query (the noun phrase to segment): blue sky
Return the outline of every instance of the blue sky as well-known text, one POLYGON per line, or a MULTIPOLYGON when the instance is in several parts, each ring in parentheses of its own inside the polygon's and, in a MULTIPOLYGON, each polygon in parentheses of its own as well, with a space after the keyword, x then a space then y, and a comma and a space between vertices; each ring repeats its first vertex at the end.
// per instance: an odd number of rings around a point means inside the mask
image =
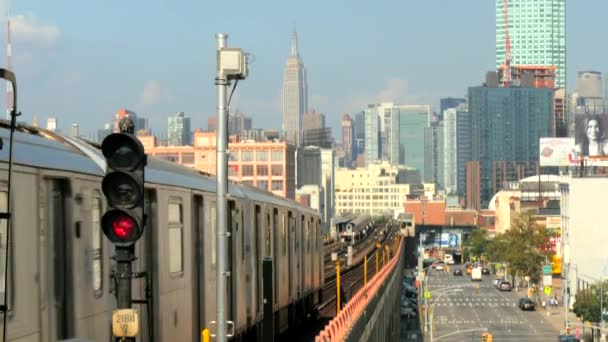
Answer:
MULTIPOLYGON (((154 129, 166 131, 166 116, 181 110, 192 118, 194 127, 206 127, 207 116, 215 114, 215 32, 229 33, 229 46, 242 48, 255 55, 249 78, 239 84, 231 107, 253 117, 255 127, 281 127, 281 85, 294 22, 297 26, 301 53, 308 71, 309 91, 309 106, 325 113, 336 137, 342 113, 359 111, 368 103, 384 100, 408 104, 431 104, 436 110, 439 97, 464 96, 468 86, 481 84, 486 71, 494 68, 494 0, 297 1, 177 1, 161 0, 99 1, 50 1, 14 0, 9 4, 13 27, 13 65, 19 81, 19 104, 25 120, 30 121, 35 113, 42 124, 50 116, 58 116, 60 128, 67 130, 73 122, 80 123, 82 133, 90 133, 110 121, 117 109, 126 107, 150 118, 154 129)), ((572 87, 576 71, 586 69, 608 71, 608 44, 604 43, 608 25, 603 14, 608 13, 608 0, 569 0, 567 6, 568 84, 572 87)))

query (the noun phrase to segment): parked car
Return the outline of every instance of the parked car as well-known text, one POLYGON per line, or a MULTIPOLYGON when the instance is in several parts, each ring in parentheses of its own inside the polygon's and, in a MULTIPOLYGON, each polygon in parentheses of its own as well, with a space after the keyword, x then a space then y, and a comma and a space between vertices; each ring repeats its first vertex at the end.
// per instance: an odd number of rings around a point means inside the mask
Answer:
POLYGON ((502 280, 504 281, 501 281, 498 287, 499 290, 502 291, 510 291, 512 290, 512 286, 510 282, 506 281, 502 280))
POLYGON ((483 275, 490 275, 490 271, 487 267, 483 267, 481 271, 483 275))
POLYGON ((441 263, 437 263, 435 267, 435 270, 444 270, 444 263, 440 262, 441 263))
POLYGON ((535 304, 533 300, 529 298, 525 297, 519 300, 519 308, 522 310, 531 310, 531 311, 535 310, 535 304))
POLYGON ((462 276, 463 274, 461 269, 456 269, 453 271, 453 275, 456 276, 462 276))
POLYGON ((467 266, 466 269, 466 274, 469 275, 472 273, 472 268, 471 266, 467 266))

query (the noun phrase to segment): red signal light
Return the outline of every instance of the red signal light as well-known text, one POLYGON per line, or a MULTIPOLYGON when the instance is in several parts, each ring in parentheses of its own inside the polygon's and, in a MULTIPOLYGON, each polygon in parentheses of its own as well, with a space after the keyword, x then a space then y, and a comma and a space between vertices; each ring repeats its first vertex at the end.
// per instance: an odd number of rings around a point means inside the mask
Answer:
POLYGON ((114 231, 115 236, 123 240, 127 239, 136 233, 137 229, 137 224, 133 218, 129 216, 125 215, 119 214, 114 219, 112 223, 113 233, 114 231))
POLYGON ((121 210, 111 210, 102 217, 102 228, 108 239, 114 243, 121 244, 126 244, 128 245, 133 243, 140 237, 143 232, 140 228, 140 224, 136 218, 121 210))

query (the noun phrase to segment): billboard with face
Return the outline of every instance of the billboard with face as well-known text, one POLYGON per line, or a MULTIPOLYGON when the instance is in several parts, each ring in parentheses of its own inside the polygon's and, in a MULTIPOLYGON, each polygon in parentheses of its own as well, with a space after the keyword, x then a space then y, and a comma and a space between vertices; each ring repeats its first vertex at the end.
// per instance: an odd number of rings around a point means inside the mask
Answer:
POLYGON ((603 114, 599 115, 595 114, 580 114, 575 116, 575 129, 576 133, 574 150, 582 156, 601 156, 608 155, 608 133, 608 114, 603 114))

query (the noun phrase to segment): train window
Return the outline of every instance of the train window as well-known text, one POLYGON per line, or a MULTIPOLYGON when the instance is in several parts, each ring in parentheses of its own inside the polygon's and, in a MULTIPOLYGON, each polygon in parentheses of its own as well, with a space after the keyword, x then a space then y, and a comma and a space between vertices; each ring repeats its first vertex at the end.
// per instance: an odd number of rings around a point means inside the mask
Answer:
POLYGON ((309 226, 309 222, 307 221, 305 221, 305 235, 306 251, 309 252, 310 252, 310 242, 309 231, 310 227, 309 226))
POLYGON ((92 262, 92 277, 93 289, 98 297, 103 294, 102 287, 102 242, 100 220, 102 209, 102 201, 99 193, 95 192, 93 196, 91 214, 91 229, 92 227, 91 236, 92 262))
POLYGON ((287 231, 287 219, 285 215, 284 214, 282 215, 281 230, 282 256, 286 256, 287 248, 287 243, 286 239, 287 231))
MULTIPOLYGON (((6 255, 7 241, 6 242, 7 234, 7 220, 1 220, 0 223, 0 303, 4 303, 5 289, 5 276, 6 258, 5 260, 6 255)), ((0 191, 0 212, 6 212, 8 209, 7 202, 8 204, 8 193, 5 191, 0 191)), ((10 288, 15 288, 12 283, 13 279, 12 274, 13 265, 12 261, 9 265, 8 273, 10 284, 8 284, 10 288)), ((8 308, 10 312, 12 309, 12 300, 14 291, 11 291, 10 295, 8 299, 8 308)), ((14 256, 13 250, 11 246, 11 251, 10 255, 14 256)))
POLYGON ((216 208, 215 203, 211 205, 211 212, 210 216, 211 226, 210 242, 211 246, 211 264, 214 265, 216 264, 216 251, 215 253, 216 247, 216 208))
POLYGON ((271 220, 270 213, 267 213, 265 229, 265 256, 271 256, 271 220))
POLYGON ((169 273, 176 273, 183 272, 183 217, 181 199, 177 198, 171 198, 169 203, 168 212, 169 249, 169 273))

